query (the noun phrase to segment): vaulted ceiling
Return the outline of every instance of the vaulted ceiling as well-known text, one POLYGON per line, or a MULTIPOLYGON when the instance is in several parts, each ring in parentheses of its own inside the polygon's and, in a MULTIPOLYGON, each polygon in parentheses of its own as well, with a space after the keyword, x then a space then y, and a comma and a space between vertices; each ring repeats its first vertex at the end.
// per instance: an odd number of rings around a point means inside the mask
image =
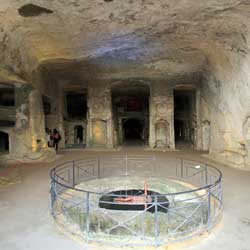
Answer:
POLYGON ((207 66, 215 61, 223 66, 228 63, 227 53, 237 53, 243 56, 249 53, 250 15, 250 2, 246 0, 210 0, 206 1, 188 0, 53 0, 5 0, 0 2, 0 60, 3 68, 7 68, 20 75, 26 77, 40 66, 58 79, 68 82, 73 80, 79 82, 85 79, 155 78, 179 78, 184 79, 199 75, 207 66))

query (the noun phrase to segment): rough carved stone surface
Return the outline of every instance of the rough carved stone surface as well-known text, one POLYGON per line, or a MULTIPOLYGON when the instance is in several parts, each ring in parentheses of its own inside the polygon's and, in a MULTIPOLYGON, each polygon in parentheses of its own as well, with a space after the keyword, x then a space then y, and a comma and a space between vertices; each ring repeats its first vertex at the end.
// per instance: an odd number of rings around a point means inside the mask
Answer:
MULTIPOLYGON (((0 79, 18 84, 29 84, 41 89, 42 83, 33 80, 33 75, 40 71, 46 72, 62 86, 69 84, 91 85, 98 81, 116 81, 129 79, 144 80, 151 83, 160 81, 171 88, 177 84, 196 84, 200 89, 200 121, 210 121, 210 128, 201 130, 204 140, 205 148, 209 147, 210 152, 222 156, 226 155, 233 160, 237 154, 237 162, 244 162, 244 154, 249 154, 242 145, 245 137, 243 129, 243 123, 250 114, 249 108, 250 104, 250 59, 249 55, 250 33, 250 2, 245 0, 220 1, 214 0, 205 1, 185 0, 156 0, 125 1, 57 0, 50 1, 36 0, 31 3, 54 13, 40 15, 27 18, 20 16, 18 10, 28 2, 24 0, 4 0, 0 4, 0 79), (209 129, 210 136, 206 135, 209 129), (230 131, 225 133, 219 131, 230 131)), ((99 100, 94 103, 93 109, 99 118, 110 118, 110 112, 103 110, 99 100)), ((104 106, 109 106, 109 101, 105 96, 99 93, 95 100, 101 99, 104 106)), ((168 114, 167 119, 171 127, 171 114, 168 114)), ((238 167, 249 167, 242 164, 238 167)), ((167 110, 169 105, 168 99, 167 110)))
POLYGON ((143 72, 149 75, 191 74, 200 70, 212 59, 208 57, 215 57, 220 60, 219 64, 223 64, 223 58, 219 55, 225 52, 245 55, 249 52, 248 41, 249 5, 248 1, 219 1, 212 0, 200 3, 196 1, 164 1, 160 0, 156 1, 147 0, 139 1, 113 1, 108 3, 102 0, 94 2, 89 0, 82 0, 66 1, 62 0, 48 1, 41 0, 33 2, 42 8, 54 11, 49 15, 43 15, 29 19, 19 17, 18 9, 27 3, 23 0, 7 0, 0 4, 1 21, 0 44, 5 49, 3 57, 4 61, 7 65, 19 72, 34 66, 30 63, 56 58, 81 58, 85 69, 92 65, 96 66, 92 70, 106 77, 110 70, 119 75, 120 69, 126 69, 130 75, 138 74, 143 72), (215 49, 222 50, 218 55, 215 49))

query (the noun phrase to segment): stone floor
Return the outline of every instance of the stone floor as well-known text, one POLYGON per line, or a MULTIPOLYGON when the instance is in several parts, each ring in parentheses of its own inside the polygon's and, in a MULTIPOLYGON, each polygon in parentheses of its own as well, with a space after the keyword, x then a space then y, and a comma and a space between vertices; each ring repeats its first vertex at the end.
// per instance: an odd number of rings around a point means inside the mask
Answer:
MULTIPOLYGON (((55 163, 45 164, 27 164, 21 166, 21 179, 12 185, 0 186, 0 250, 26 250, 30 249, 43 250, 58 250, 100 249, 104 247, 93 245, 82 245, 62 233, 55 224, 49 214, 49 171, 54 165, 67 160, 81 158, 86 155, 105 154, 122 154, 127 152, 133 154, 152 154, 152 152, 145 152, 142 148, 136 147, 129 147, 121 149, 119 152, 93 152, 84 150, 72 151, 67 151, 58 155, 55 163)), ((191 246, 186 246, 185 249, 200 250, 217 250, 221 249, 250 250, 250 172, 241 171, 217 164, 218 168, 223 172, 224 198, 224 211, 222 220, 218 228, 207 237, 191 246)), ((198 160, 202 159, 205 161, 201 154, 193 152, 155 152, 156 156, 167 162, 168 157, 179 156, 181 155, 186 158, 198 160)), ((108 246, 104 249, 111 249, 108 246)))

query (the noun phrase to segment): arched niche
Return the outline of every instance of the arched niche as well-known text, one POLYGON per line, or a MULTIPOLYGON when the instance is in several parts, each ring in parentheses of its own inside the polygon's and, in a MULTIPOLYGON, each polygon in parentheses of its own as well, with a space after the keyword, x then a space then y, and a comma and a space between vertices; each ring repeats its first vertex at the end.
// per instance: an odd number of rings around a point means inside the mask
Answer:
POLYGON ((93 120, 92 121, 92 136, 93 144, 98 145, 106 145, 107 143, 107 121, 100 119, 95 119, 93 120))
POLYGON ((210 121, 206 120, 205 119, 202 123, 202 149, 205 151, 209 151, 210 145, 211 128, 210 121))
POLYGON ((162 119, 159 119, 155 124, 155 145, 157 148, 164 147, 168 147, 169 145, 169 124, 166 120, 162 119))
POLYGON ((115 133, 113 133, 117 136, 116 140, 117 144, 130 143, 134 140, 135 143, 142 145, 148 141, 149 129, 149 119, 150 91, 150 83, 143 80, 126 79, 126 80, 112 82, 111 85, 112 109, 113 129, 114 127, 115 133), (140 131, 137 133, 133 133, 135 134, 134 138, 127 133, 129 128, 133 132, 140 131), (133 123, 130 127, 130 122, 134 123, 135 130, 133 127, 133 123), (141 125, 138 125, 138 119, 141 123, 141 125))

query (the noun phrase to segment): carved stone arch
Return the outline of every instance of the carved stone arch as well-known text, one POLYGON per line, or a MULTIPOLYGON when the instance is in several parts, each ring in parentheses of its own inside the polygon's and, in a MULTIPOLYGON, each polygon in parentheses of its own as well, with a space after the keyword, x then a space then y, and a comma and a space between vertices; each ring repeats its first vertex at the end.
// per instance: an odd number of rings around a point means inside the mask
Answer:
POLYGON ((155 146, 158 147, 168 147, 169 145, 169 123, 164 119, 159 119, 155 124, 155 146))
POLYGON ((127 79, 125 80, 116 80, 112 81, 110 87, 111 85, 111 91, 113 88, 120 87, 124 87, 126 85, 133 85, 131 86, 135 85, 144 86, 150 88, 151 82, 143 79, 139 80, 141 79, 127 79))
POLYGON ((98 145, 106 145, 107 143, 107 121, 102 119, 93 119, 92 122, 93 140, 93 144, 98 145))

